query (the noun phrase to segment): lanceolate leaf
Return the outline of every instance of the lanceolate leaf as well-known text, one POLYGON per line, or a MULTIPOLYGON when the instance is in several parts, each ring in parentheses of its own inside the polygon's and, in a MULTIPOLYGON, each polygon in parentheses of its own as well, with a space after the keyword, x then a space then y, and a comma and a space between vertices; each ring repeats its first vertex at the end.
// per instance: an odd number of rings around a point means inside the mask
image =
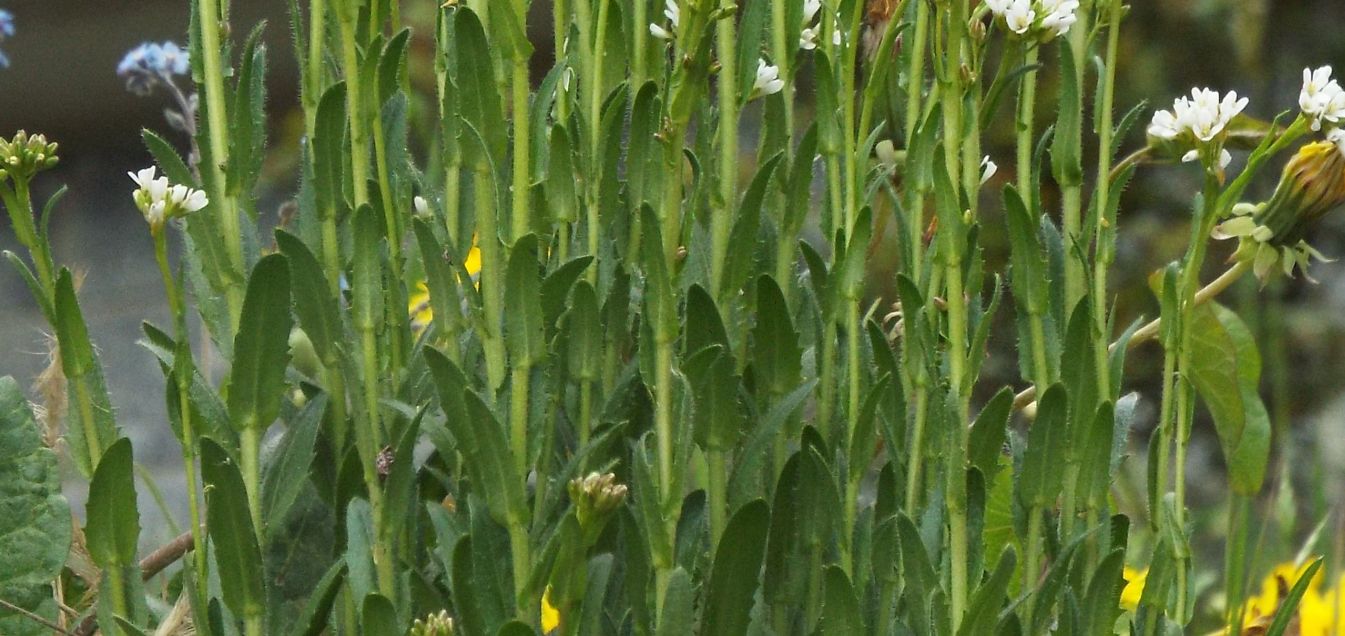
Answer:
POLYGON ((87 511, 88 523, 85 529, 86 546, 93 560, 103 571, 101 587, 105 592, 100 594, 97 611, 100 627, 111 634, 116 615, 137 622, 144 615, 144 603, 136 554, 140 530, 140 522, 134 485, 132 448, 129 439, 123 438, 109 446, 90 483, 87 511))
POLYGON ((200 444, 202 473, 205 483, 207 510, 207 526, 214 551, 224 602, 235 615, 242 616, 249 610, 259 611, 264 601, 261 555, 248 506, 244 482, 238 466, 225 450, 211 439, 203 437, 200 444))
POLYGON ((67 378, 70 408, 67 426, 68 447, 81 474, 88 478, 92 476, 102 454, 119 436, 115 423, 101 367, 94 352, 75 292, 70 271, 63 268, 56 281, 55 302, 55 330, 60 349, 62 370, 67 378))
POLYGON ((746 632, 762 565, 770 517, 769 507, 764 501, 756 500, 740 508, 730 519, 717 548, 707 590, 707 604, 703 620, 703 634, 741 634, 746 632))
POLYGON ((231 419, 236 430, 265 429, 278 415, 285 385, 285 372, 290 358, 288 340, 293 323, 290 312, 290 275, 287 260, 282 255, 271 255, 259 260, 250 277, 240 320, 240 328, 234 344, 234 357, 230 380, 228 404, 231 419))
MULTIPOLYGON (((43 445, 40 432, 24 397, 13 377, 0 378, 0 509, 6 512, 0 516, 0 598, 38 616, 54 621, 58 612, 50 583, 60 575, 71 541, 71 525, 69 505, 60 492, 60 476, 55 452, 43 445)), ((33 636, 50 634, 47 628, 5 607, 0 607, 0 633, 16 636, 33 636)))
POLYGON ((1042 508, 1052 505, 1063 487, 1064 474, 1062 460, 1065 456, 1068 443, 1067 412, 1067 402, 1064 386, 1057 384, 1049 388, 1039 401, 1037 418, 1032 424, 1018 485, 1018 496, 1021 503, 1042 508))

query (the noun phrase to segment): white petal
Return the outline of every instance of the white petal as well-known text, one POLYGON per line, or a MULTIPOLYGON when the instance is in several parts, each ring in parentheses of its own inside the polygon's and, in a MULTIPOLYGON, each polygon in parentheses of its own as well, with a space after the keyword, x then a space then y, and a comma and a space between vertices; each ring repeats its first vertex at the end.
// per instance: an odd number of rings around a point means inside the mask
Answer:
POLYGON ((1199 160, 1199 150, 1192 150, 1183 155, 1181 162, 1191 162, 1199 160))
POLYGON ((649 26, 649 32, 653 37, 664 40, 669 40, 673 39, 673 35, 656 23, 651 23, 649 26))

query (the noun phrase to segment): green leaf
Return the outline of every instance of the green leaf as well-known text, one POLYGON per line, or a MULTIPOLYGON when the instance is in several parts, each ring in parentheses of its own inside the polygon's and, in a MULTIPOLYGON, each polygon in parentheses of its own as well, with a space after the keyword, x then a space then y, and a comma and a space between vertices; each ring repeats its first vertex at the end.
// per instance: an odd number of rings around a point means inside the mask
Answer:
POLYGON ((314 459, 314 448, 326 408, 327 394, 320 394, 310 401, 289 423, 286 431, 265 467, 262 485, 262 505, 268 530, 280 530, 286 527, 283 521, 308 482, 309 469, 314 459))
MULTIPOLYGON (((72 529, 69 505, 61 493, 61 481, 56 452, 44 445, 39 430, 22 392, 12 377, 0 378, 0 509, 5 512, 0 518, 0 599, 53 622, 58 612, 50 584, 60 575, 70 547, 72 529)), ((37 636, 51 633, 45 627, 6 607, 0 607, 0 633, 22 636, 37 636)))
POLYGON ((1253 335, 1236 313, 1216 303, 1207 303, 1195 308, 1191 321, 1191 366, 1189 378, 1210 411, 1228 466, 1230 485, 1235 493, 1250 496, 1258 493, 1264 480, 1268 460, 1271 428, 1266 408, 1259 394, 1261 359, 1253 335))
POLYGON ((133 460, 130 440, 122 438, 110 446, 91 481, 87 509, 88 523, 85 529, 86 546, 95 563, 103 567, 112 567, 134 563, 140 528, 132 470, 133 460))
POLYGON ((1063 186, 1076 186, 1082 183, 1081 142, 1082 97, 1076 70, 1078 62, 1075 58, 1071 44, 1066 39, 1060 39, 1061 44, 1058 48, 1060 60, 1060 89, 1058 114, 1051 153, 1053 170, 1057 182, 1063 186))
POLYGON ((746 192, 739 207, 736 219, 730 233, 730 245, 736 246, 729 251, 724 267, 722 280, 717 281, 720 299, 736 291, 749 281, 757 253, 762 211, 773 174, 783 158, 783 154, 778 154, 763 163, 746 192))
POLYGON ((858 636, 864 633, 858 602, 853 588, 848 577, 839 566, 831 565, 826 568, 825 577, 825 598, 820 625, 821 633, 848 636, 858 636))
POLYGON ((447 422, 454 437, 462 448, 472 450, 472 460, 464 463, 479 491, 485 498, 492 518, 501 525, 527 518, 527 506, 522 484, 515 479, 509 446, 502 426, 482 399, 475 392, 461 385, 462 375, 448 358, 434 349, 426 348, 425 359, 435 380, 441 402, 448 413, 451 404, 465 404, 464 418, 449 417, 447 422))
POLYGON ((977 417, 970 433, 969 446, 969 459, 972 467, 977 468, 984 475, 987 482, 992 483, 999 470, 1004 450, 1007 423, 1012 410, 1014 393, 1006 386, 988 402, 977 417))
POLYGON ((292 627, 291 636, 317 636, 328 628, 328 617, 332 609, 337 594, 341 589, 345 578, 346 566, 344 561, 336 560, 315 586, 300 617, 292 627))
POLYGON ((551 213, 553 222, 558 224, 572 222, 578 220, 578 201, 576 191, 576 176, 570 140, 565 128, 558 121, 551 130, 547 178, 544 184, 547 206, 551 213))
POLYGON ((344 207, 343 182, 346 123, 346 86, 343 81, 334 83, 323 94, 317 109, 315 129, 311 142, 314 171, 313 190, 315 194, 318 214, 321 219, 335 219, 339 211, 337 206, 344 207))
POLYGON ((235 615, 242 616, 250 612, 260 612, 264 604, 262 561, 256 533, 248 507, 245 485, 237 464, 218 443, 207 437, 202 437, 200 445, 200 453, 207 505, 207 528, 214 552, 224 602, 235 615))
POLYGON ((717 305, 707 290, 699 284, 692 284, 688 289, 685 309, 686 323, 684 338, 684 352, 688 357, 709 346, 717 345, 723 347, 726 351, 731 349, 729 337, 717 305))
POLYGON ((459 8, 454 18, 457 70, 455 77, 462 118, 480 133, 489 156, 498 161, 507 156, 507 128, 496 82, 495 65, 481 20, 472 9, 459 8))
POLYGON ((309 337, 319 358, 328 365, 333 361, 344 338, 340 318, 338 301, 331 293, 323 267, 310 249, 297 237, 278 228, 275 235, 277 246, 287 259, 292 283, 293 309, 300 325, 309 337))
POLYGON ((183 160, 173 146, 152 130, 148 129, 142 129, 141 134, 142 140, 146 147, 154 158, 155 162, 172 183, 197 187, 198 183, 191 170, 183 160))
POLYGON ((1001 553, 997 565, 989 577, 978 587, 971 598, 967 613, 958 631, 959 635, 973 636, 979 634, 991 633, 998 617, 998 612, 1004 600, 1016 566, 1016 554, 1011 546, 1001 553))
POLYGON ((290 359, 288 340, 293 324, 290 312, 290 278, 288 262, 283 255, 274 254, 261 259, 254 268, 250 277, 240 319, 239 331, 234 341, 234 358, 230 378, 228 401, 230 416, 236 430, 265 429, 277 418, 286 387, 285 374, 290 359))
POLYGON ((777 282, 768 275, 762 275, 757 282, 757 321, 752 333, 752 352, 753 370, 759 381, 758 387, 766 390, 768 395, 782 395, 800 383, 802 374, 802 353, 790 314, 788 304, 777 282))
POLYGON ((682 567, 677 567, 671 573, 663 601, 663 610, 659 620, 656 636, 680 636, 693 633, 695 596, 690 575, 682 567))
POLYGON ((1083 634, 1102 634, 1109 633, 1121 612, 1120 597, 1125 585, 1123 570, 1125 553, 1122 548, 1112 551, 1094 571, 1088 585, 1082 615, 1086 621, 1083 634))
POLYGON ((116 426, 101 367, 95 355, 75 292, 72 277, 69 270, 63 268, 57 278, 54 305, 56 321, 54 325, 61 354, 61 366, 68 383, 70 410, 68 414, 67 437, 68 447, 81 474, 88 478, 92 476, 103 452, 121 435, 116 426))
POLYGON ((755 500, 741 508, 732 516, 724 531, 716 551, 706 594, 707 604, 703 618, 703 634, 746 634, 761 569, 771 512, 765 501, 755 500))
POLYGON ((541 285, 536 236, 530 234, 519 238, 510 251, 507 273, 505 303, 510 309, 505 317, 505 332, 512 365, 516 368, 532 367, 546 352, 540 290, 541 285))
POLYGON ((109 446, 91 480, 86 511, 88 522, 85 528, 85 543, 90 556, 103 572, 101 587, 105 592, 99 595, 97 614, 100 627, 109 633, 118 633, 121 629, 112 629, 117 615, 137 621, 145 614, 140 572, 136 559, 136 552, 140 531, 140 522, 134 485, 132 446, 130 440, 122 438, 109 446))
POLYGON ((403 28, 392 37, 382 52, 377 72, 378 82, 378 93, 377 98, 379 106, 385 103, 399 90, 406 73, 408 44, 411 33, 411 28, 403 28))
POLYGON ((381 217, 370 205, 364 204, 356 210, 353 221, 354 253, 352 260, 351 297, 351 309, 352 321, 358 330, 376 330, 382 326, 384 315, 384 295, 383 260, 386 242, 381 217))
POLYGON ((1049 387, 1039 401, 1037 417, 1031 428, 1018 482, 1018 498, 1022 503, 1039 508, 1052 506, 1063 488, 1064 473, 1060 463, 1065 456, 1068 443, 1067 412, 1067 398, 1063 385, 1057 384, 1049 387))
POLYGON ((265 26, 264 20, 255 26, 245 43, 233 96, 235 100, 228 110, 233 119, 230 132, 230 141, 232 148, 227 179, 230 192, 236 195, 249 193, 256 182, 265 156, 266 130, 266 50, 261 37, 265 26))
POLYGON ((1318 558, 1301 574, 1298 580, 1285 597, 1275 612, 1275 618, 1266 632, 1266 636, 1282 636, 1298 615, 1298 606, 1312 580, 1323 563, 1323 558, 1318 558))
POLYGON ((362 625, 364 634, 397 634, 405 632, 398 625, 396 611, 390 600, 378 594, 369 594, 364 599, 362 606, 362 625))

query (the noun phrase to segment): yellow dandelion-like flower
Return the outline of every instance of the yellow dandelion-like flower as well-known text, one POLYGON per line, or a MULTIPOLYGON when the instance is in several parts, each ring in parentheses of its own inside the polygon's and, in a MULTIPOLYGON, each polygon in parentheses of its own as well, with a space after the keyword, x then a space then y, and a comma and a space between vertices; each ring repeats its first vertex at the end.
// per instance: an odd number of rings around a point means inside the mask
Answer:
POLYGON ((1127 566, 1123 567, 1123 576, 1125 583, 1120 599, 1120 606, 1129 611, 1135 611, 1138 607, 1146 583, 1148 572, 1147 568, 1140 569, 1127 566))
POLYGON ((541 613, 540 620, 543 633, 550 633, 558 627, 560 622, 560 614, 557 608, 552 605, 551 600, 551 587, 548 585, 545 590, 541 604, 541 613))
MULTIPOLYGON (((415 290, 408 299, 408 312, 413 333, 418 337, 429 325, 433 319, 433 310, 430 300, 430 295, 426 281, 422 280, 415 285, 415 290)), ((482 260, 481 253, 474 234, 473 245, 464 261, 464 268, 475 285, 479 286, 479 277, 482 267, 482 260)))
MULTIPOLYGON (((1311 562, 1297 564, 1287 562, 1276 565, 1262 582, 1260 592, 1248 598, 1244 610, 1244 624, 1253 624, 1259 619, 1274 616, 1288 591, 1294 587, 1305 573, 1311 562)), ((1324 576, 1320 570, 1310 582, 1299 607, 1300 616, 1309 604, 1309 600, 1319 596, 1324 576)))

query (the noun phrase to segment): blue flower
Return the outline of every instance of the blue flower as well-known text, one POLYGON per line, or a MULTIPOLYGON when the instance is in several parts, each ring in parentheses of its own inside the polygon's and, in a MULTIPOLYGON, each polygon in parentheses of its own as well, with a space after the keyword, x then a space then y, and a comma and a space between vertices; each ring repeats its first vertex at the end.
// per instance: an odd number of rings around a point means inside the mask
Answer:
MULTIPOLYGON (((13 14, 6 10, 0 9, 0 41, 13 36, 15 33, 13 14)), ((9 59, 5 56, 3 52, 0 52, 0 68, 4 68, 9 66, 9 59)))
POLYGON ((126 80, 128 90, 140 95, 148 95, 159 82, 172 82, 173 76, 188 74, 190 69, 189 53, 173 42, 155 43, 145 42, 127 52, 117 67, 117 74, 126 80))

